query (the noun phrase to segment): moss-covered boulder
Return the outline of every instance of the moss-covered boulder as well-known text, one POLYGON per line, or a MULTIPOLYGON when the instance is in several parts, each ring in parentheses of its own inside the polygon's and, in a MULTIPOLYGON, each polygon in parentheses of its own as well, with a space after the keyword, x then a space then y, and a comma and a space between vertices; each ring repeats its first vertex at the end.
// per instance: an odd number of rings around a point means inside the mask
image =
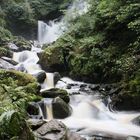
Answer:
POLYGON ((16 37, 12 40, 11 41, 18 47, 18 51, 28 50, 32 50, 31 49, 32 45, 31 47, 31 42, 30 42, 26 40, 22 37, 16 37))
POLYGON ((49 47, 44 50, 46 51, 43 51, 43 52, 39 54, 39 59, 40 57, 39 63, 43 69, 51 72, 56 72, 54 71, 62 72, 66 71, 67 65, 65 59, 65 52, 62 47, 58 47, 54 46, 53 47, 49 47))
POLYGON ((1 140, 10 139, 14 139, 14 138, 18 139, 27 140, 34 140, 34 137, 28 126, 25 121, 21 116, 20 118, 20 114, 17 112, 13 110, 5 112, 0 116, 0 138, 1 140))
POLYGON ((41 92, 41 96, 45 98, 53 98, 60 97, 62 99, 67 103, 70 101, 69 95, 67 91, 62 89, 56 88, 51 88, 53 89, 46 90, 41 92))
POLYGON ((72 111, 71 107, 59 97, 57 97, 53 99, 52 104, 53 113, 53 117, 59 119, 63 119, 71 115, 72 111))
POLYGON ((11 54, 9 50, 5 47, 4 46, 0 46, 0 57, 5 56, 11 56, 11 54))
POLYGON ((38 92, 38 85, 35 79, 30 75, 23 73, 15 71, 1 70, 0 71, 0 107, 0 114, 8 110, 12 109, 17 110, 23 113, 24 116, 26 113, 26 111, 27 103, 31 101, 35 101, 40 99, 42 98, 37 96, 38 92))
POLYGON ((38 83, 37 83, 35 78, 28 74, 27 74, 13 70, 0 70, 0 115, 0 139, 4 140, 7 139, 11 139, 32 140, 34 139, 31 134, 29 128, 24 120, 27 116, 27 114, 26 110, 29 102, 36 101, 40 100, 42 98, 37 95, 39 91, 38 88, 38 83))

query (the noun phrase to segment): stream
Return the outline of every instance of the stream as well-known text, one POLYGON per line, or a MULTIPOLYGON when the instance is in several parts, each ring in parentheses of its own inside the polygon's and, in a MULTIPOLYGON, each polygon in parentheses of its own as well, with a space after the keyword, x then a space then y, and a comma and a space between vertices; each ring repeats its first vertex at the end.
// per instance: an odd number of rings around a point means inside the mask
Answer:
MULTIPOLYGON (((97 135, 99 136, 110 137, 116 139, 121 139, 125 138, 129 136, 133 136, 140 137, 140 127, 135 125, 131 121, 135 118, 140 115, 140 113, 132 112, 111 112, 108 107, 108 104, 105 104, 99 93, 95 91, 91 92, 89 88, 90 84, 77 81, 73 81, 73 80, 67 77, 64 77, 54 85, 54 80, 53 73, 48 73, 46 72, 47 77, 41 85, 41 91, 48 89, 54 88, 59 88, 67 90, 67 91, 70 95, 70 103, 69 103, 72 108, 72 113, 70 117, 61 120, 65 125, 73 131, 77 132, 81 135, 87 137, 87 140, 91 140, 89 136, 97 135), (81 91, 81 85, 85 85, 84 91, 81 91), (70 89, 66 86, 71 85, 72 85, 70 89), (78 93, 79 94, 74 94, 74 93, 78 93)), ((37 63, 39 60, 38 55, 37 57, 37 52, 31 51, 25 51, 21 52, 15 52, 12 59, 19 63, 16 67, 20 70, 20 67, 24 67, 24 72, 26 72, 33 75, 43 70, 41 68, 37 63)), ((51 104, 52 100, 53 99, 46 99, 48 98, 44 99, 44 106, 46 106, 46 113, 45 117, 43 111, 40 107, 40 115, 42 115, 43 119, 49 120, 54 119, 53 116, 53 112, 51 104)))
MULTIPOLYGON (((64 119, 58 119, 61 121, 71 130, 76 132, 83 136, 88 140, 91 140, 94 136, 99 138, 104 137, 117 140, 125 140, 123 139, 132 140, 139 140, 136 138, 127 136, 131 136, 140 137, 140 127, 132 123, 132 120, 140 115, 140 113, 136 112, 124 112, 110 111, 108 106, 109 100, 106 104, 102 98, 100 93, 95 91, 90 91, 89 87, 91 84, 75 81, 67 77, 64 77, 54 85, 54 77, 53 73, 46 73, 46 77, 47 77, 41 85, 41 91, 48 89, 55 88, 59 88, 67 90, 70 96, 70 101, 69 105, 71 106, 72 110, 72 115, 64 119), (84 90, 85 91, 81 91, 81 85, 85 85, 84 90), (72 85, 70 89, 66 86, 72 85), (77 92, 79 94, 73 94, 77 92)), ((64 26, 67 24, 65 16, 59 21, 50 21, 48 25, 42 21, 38 21, 38 41, 41 45, 45 43, 49 44, 55 41, 67 30, 67 26, 64 26), (61 26, 61 31, 60 29, 61 26)), ((37 73, 43 71, 38 63, 39 59, 37 55, 38 52, 42 51, 41 48, 37 48, 34 44, 31 51, 15 52, 13 56, 14 61, 18 62, 18 65, 16 67, 17 70, 21 70, 28 73, 33 75, 37 73)), ((40 115, 46 120, 56 119, 53 116, 52 104, 51 106, 52 99, 44 99, 44 106, 46 106, 46 116, 40 106, 40 115)), ((87 7, 86 3, 81 0, 75 3, 68 9, 67 14, 75 12, 75 8, 78 7, 77 11, 79 11, 79 14, 85 13, 87 11, 87 7)), ((76 15, 74 13, 73 19, 76 15)))

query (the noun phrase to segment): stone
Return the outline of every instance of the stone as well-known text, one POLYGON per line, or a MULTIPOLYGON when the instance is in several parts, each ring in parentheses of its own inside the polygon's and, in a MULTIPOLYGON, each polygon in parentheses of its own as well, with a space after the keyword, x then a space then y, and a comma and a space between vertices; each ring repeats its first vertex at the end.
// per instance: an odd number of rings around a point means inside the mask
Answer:
POLYGON ((65 101, 67 104, 70 100, 69 95, 67 91, 62 89, 56 88, 51 88, 53 89, 46 90, 41 92, 41 96, 45 98, 52 98, 59 97, 65 101))
POLYGON ((86 140, 86 139, 82 137, 77 133, 69 131, 67 133, 67 140, 86 140))
POLYGON ((135 118, 131 121, 131 122, 139 126, 140 126, 140 116, 139 116, 135 118))
POLYGON ((17 65, 18 63, 11 58, 7 57, 1 57, 2 59, 8 62, 13 65, 17 65))
POLYGON ((6 61, 0 58, 0 68, 3 69, 8 69, 6 70, 11 69, 15 69, 15 67, 13 65, 6 61))
POLYGON ((27 72, 26 68, 25 68, 24 64, 17 64, 19 65, 15 66, 15 68, 17 71, 26 72, 27 72))
POLYGON ((13 43, 8 43, 8 48, 11 50, 16 52, 17 50, 18 52, 19 47, 18 47, 13 43))
POLYGON ((11 111, 4 112, 0 117, 0 139, 9 139, 14 137, 18 137, 18 139, 23 139, 23 138, 27 140, 34 140, 34 139, 33 135, 28 126, 26 123, 27 122, 23 119, 22 118, 20 115, 21 114, 13 110, 9 110, 11 111))
POLYGON ((27 109, 27 113, 30 115, 38 115, 39 113, 39 105, 38 104, 34 102, 29 102, 31 103, 28 103, 27 109))
POLYGON ((40 119, 28 119, 27 122, 31 128, 32 130, 36 130, 44 124, 46 123, 44 120, 40 119))
POLYGON ((43 83, 46 78, 46 72, 45 71, 41 71, 33 75, 35 77, 39 83, 43 83))
POLYGON ((122 111, 130 111, 139 110, 140 108, 140 98, 139 94, 133 95, 133 97, 130 93, 121 91, 120 93, 116 95, 114 93, 112 97, 111 95, 111 101, 112 99, 111 104, 113 105, 114 109, 122 111))
POLYGON ((98 85, 89 85, 89 88, 94 91, 95 90, 99 90, 100 88, 100 86, 98 85))
POLYGON ((35 131, 34 130, 34 134, 36 138, 36 139, 43 140, 66 140, 67 130, 66 126, 61 122, 56 120, 53 120, 49 121, 50 122, 44 124, 39 128, 35 131))
POLYGON ((61 74, 60 76, 59 72, 54 72, 54 84, 56 84, 61 78, 61 74))
POLYGON ((72 110, 70 106, 64 102, 61 98, 57 97, 52 101, 53 116, 54 118, 61 119, 65 118, 71 115, 71 110, 72 110))

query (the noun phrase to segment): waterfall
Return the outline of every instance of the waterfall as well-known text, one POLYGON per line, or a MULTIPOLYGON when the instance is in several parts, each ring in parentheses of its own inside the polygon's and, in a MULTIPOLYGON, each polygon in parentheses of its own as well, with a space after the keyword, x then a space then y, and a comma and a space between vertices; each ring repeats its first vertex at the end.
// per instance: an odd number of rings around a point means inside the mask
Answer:
POLYGON ((59 21, 53 20, 54 21, 49 21, 49 22, 47 25, 46 23, 42 21, 38 21, 38 41, 40 45, 44 44, 46 44, 44 43, 49 44, 55 41, 62 35, 64 34, 62 33, 65 33, 70 25, 69 26, 69 21, 70 21, 78 16, 79 16, 87 12, 89 7, 89 5, 87 1, 83 0, 75 0, 71 6, 70 5, 64 17, 59 21))

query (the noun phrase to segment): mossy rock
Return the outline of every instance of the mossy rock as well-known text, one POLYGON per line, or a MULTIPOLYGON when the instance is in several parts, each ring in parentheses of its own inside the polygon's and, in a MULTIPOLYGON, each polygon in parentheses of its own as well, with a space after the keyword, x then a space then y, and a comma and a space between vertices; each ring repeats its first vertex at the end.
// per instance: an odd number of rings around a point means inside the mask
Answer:
POLYGON ((27 115, 26 114, 27 103, 33 101, 37 101, 41 100, 41 97, 37 95, 39 91, 38 84, 35 79, 30 75, 23 73, 15 71, 1 70, 0 71, 0 107, 0 114, 4 112, 12 109, 17 110, 23 114, 23 115, 27 115))
POLYGON ((5 112, 0 116, 0 137, 2 140, 7 139, 14 139, 16 138, 24 140, 34 140, 33 134, 31 132, 25 121, 21 116, 20 118, 20 114, 17 112, 13 110, 5 112), (24 139, 22 135, 25 134, 24 137, 24 139))
POLYGON ((43 69, 48 71, 52 72, 56 71, 61 72, 65 70, 65 65, 63 59, 63 52, 61 47, 49 47, 44 50, 46 51, 43 51, 43 52, 39 54, 39 59, 40 57, 39 63, 43 69))
POLYGON ((41 96, 45 98, 54 98, 59 97, 65 101, 67 104, 70 100, 69 95, 67 91, 62 89, 56 88, 51 88, 53 89, 46 90, 42 92, 41 91, 41 96))
POLYGON ((20 86, 25 86, 30 83, 35 83, 36 81, 36 79, 32 76, 28 74, 20 72, 13 70, 0 70, 0 79, 1 81, 5 81, 6 83, 6 79, 10 78, 9 77, 13 79, 15 82, 16 80, 17 85, 20 86))
POLYGON ((0 57, 4 56, 8 56, 9 52, 6 48, 0 46, 0 57))
POLYGON ((20 49, 17 51, 30 50, 31 50, 31 46, 32 47, 30 42, 21 37, 15 37, 15 39, 11 41, 20 49))
POLYGON ((131 93, 131 94, 127 92, 124 92, 126 93, 119 94, 117 100, 113 100, 115 109, 123 111, 128 111, 139 110, 140 108, 140 95, 131 93))

